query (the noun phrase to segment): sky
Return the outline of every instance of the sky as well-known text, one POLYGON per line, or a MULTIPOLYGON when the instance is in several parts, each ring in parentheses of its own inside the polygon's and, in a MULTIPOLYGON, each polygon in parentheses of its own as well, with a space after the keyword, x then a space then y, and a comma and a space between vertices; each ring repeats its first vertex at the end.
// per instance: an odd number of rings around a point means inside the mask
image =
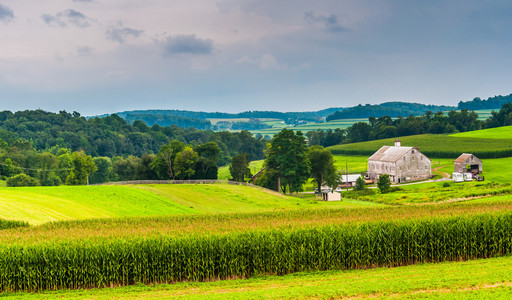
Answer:
POLYGON ((84 115, 93 115, 138 109, 176 109, 233 112, 253 110, 303 111, 396 101, 451 105, 478 97, 485 98, 512 93, 512 1, 506 0, 416 0, 160 0, 0 0, 0 110, 42 109, 48 111, 77 111, 84 115))

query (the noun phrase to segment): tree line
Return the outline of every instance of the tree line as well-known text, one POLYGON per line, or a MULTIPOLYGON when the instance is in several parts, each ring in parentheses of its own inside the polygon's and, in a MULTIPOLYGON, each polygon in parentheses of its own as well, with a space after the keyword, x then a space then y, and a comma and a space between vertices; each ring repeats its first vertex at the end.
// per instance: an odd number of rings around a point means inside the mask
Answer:
POLYGON ((29 141, 37 152, 57 153, 59 149, 65 148, 71 151, 83 151, 88 155, 95 157, 101 156, 112 158, 118 156, 125 157, 131 155, 139 157, 145 154, 156 154, 162 146, 173 140, 177 140, 192 147, 214 141, 220 148, 219 165, 228 164, 233 156, 239 153, 248 153, 251 159, 255 160, 263 158, 266 141, 261 138, 255 138, 249 131, 233 132, 215 132, 211 130, 201 130, 193 128, 184 128, 176 126, 164 127, 158 125, 148 126, 140 120, 135 120, 132 125, 118 115, 87 119, 76 112, 70 113, 63 111, 56 113, 47 112, 40 110, 28 110, 14 113, 7 111, 0 112, 0 139, 4 141, 11 147, 18 139, 29 141))

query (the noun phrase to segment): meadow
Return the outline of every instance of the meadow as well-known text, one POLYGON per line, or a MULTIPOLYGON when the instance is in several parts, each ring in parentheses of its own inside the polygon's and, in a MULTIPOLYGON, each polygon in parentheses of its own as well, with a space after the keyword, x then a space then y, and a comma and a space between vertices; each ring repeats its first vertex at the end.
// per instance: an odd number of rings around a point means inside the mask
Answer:
POLYGON ((453 134, 449 135, 453 137, 470 138, 479 138, 490 139, 488 138, 497 139, 506 139, 508 140, 512 138, 512 126, 502 126, 504 127, 499 127, 481 130, 464 132, 460 133, 453 134))

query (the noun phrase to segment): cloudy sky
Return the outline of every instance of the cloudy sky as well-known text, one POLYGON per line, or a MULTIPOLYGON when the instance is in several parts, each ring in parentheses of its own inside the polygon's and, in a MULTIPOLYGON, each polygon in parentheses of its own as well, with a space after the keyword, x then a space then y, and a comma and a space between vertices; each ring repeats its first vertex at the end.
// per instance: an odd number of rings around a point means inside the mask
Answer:
POLYGON ((84 116, 136 109, 181 109, 236 112, 248 110, 300 111, 390 101, 402 101, 455 105, 459 100, 512 94, 512 1, 506 0, 431 0, 427 1, 391 0, 161 0, 0 0, 0 110, 44 109, 50 111, 80 111, 84 116))

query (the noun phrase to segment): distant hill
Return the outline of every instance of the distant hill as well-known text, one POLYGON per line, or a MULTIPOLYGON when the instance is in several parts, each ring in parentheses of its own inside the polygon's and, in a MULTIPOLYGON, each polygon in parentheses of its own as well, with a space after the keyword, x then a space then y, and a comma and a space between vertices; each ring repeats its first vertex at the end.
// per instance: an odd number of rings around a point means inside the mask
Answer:
POLYGON ((407 117, 410 115, 421 115, 429 111, 436 112, 453 110, 457 107, 449 106, 427 105, 418 103, 398 102, 387 102, 377 105, 360 105, 335 112, 327 117, 327 121, 343 119, 348 119, 363 118, 388 116, 393 118, 400 116, 407 117))
MULTIPOLYGON (((334 108, 329 108, 317 111, 295 112, 262 111, 247 111, 239 113, 208 112, 181 110, 140 110, 126 111, 115 113, 117 115, 124 118, 128 115, 132 118, 138 115, 169 116, 173 116, 200 119, 229 119, 252 118, 259 119, 266 118, 286 120, 291 119, 317 119, 322 117, 326 117, 336 111, 344 110, 346 108, 340 107, 336 107, 334 108)), ((98 117, 103 117, 109 114, 97 116, 98 117)))
POLYGON ((500 109, 504 103, 512 102, 512 94, 508 94, 510 95, 504 96, 499 95, 497 96, 491 97, 486 100, 482 100, 481 98, 477 97, 470 101, 465 102, 461 101, 459 102, 457 108, 460 109, 476 110, 491 109, 500 109))
MULTIPOLYGON (((115 113, 118 116, 133 124, 134 121, 140 120, 149 126, 156 124, 163 126, 167 126, 176 125, 180 127, 188 128, 220 130, 230 129, 237 130, 254 130, 268 128, 271 126, 259 123, 258 119, 277 119, 282 120, 287 124, 295 125, 297 124, 323 121, 323 119, 334 112, 346 109, 341 107, 335 107, 317 111, 301 112, 256 111, 249 111, 238 113, 208 112, 181 110, 140 110, 126 111, 115 113), (213 126, 208 119, 225 119, 227 120, 217 124, 217 126, 213 126), (251 119, 245 123, 238 120, 228 121, 231 119, 251 119)), ((109 114, 105 114, 94 117, 104 117, 109 116, 109 114)))

